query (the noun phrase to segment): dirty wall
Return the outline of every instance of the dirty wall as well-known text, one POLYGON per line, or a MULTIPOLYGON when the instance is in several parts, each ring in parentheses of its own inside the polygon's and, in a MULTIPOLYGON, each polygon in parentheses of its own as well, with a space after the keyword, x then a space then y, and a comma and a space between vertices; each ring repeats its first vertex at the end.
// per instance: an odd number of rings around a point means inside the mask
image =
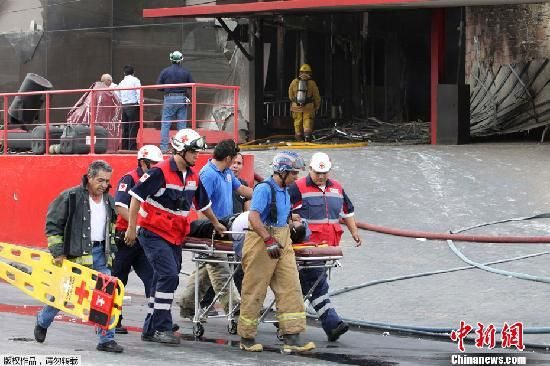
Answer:
MULTIPOLYGON (((242 82, 240 78, 231 77, 234 73, 229 61, 232 57, 232 50, 223 49, 227 41, 227 33, 215 25, 213 19, 200 21, 195 19, 173 18, 143 19, 141 11, 145 8, 185 6, 190 1, 178 0, 41 0, 4 0, 0 4, 0 92, 15 92, 27 73, 31 72, 44 76, 53 84, 55 89, 72 89, 87 88, 104 73, 110 73, 117 84, 123 77, 123 65, 132 64, 143 85, 154 84, 161 70, 169 64, 168 53, 179 48, 185 56, 183 66, 189 69, 197 82, 205 83, 224 84, 228 82, 242 82)), ((211 121, 215 109, 210 105, 212 100, 224 100, 211 90, 200 92, 198 101, 205 103, 198 110, 197 120, 211 121)), ((159 121, 163 94, 157 91, 146 92, 146 103, 157 104, 146 108, 145 121, 159 121)), ((70 107, 77 101, 80 95, 60 95, 52 98, 52 107, 70 107)), ((67 110, 62 109, 53 111, 52 122, 65 122, 67 110)), ((219 115, 229 119, 233 112, 225 110, 219 115)), ((241 94, 241 102, 245 103, 246 94, 241 94)))

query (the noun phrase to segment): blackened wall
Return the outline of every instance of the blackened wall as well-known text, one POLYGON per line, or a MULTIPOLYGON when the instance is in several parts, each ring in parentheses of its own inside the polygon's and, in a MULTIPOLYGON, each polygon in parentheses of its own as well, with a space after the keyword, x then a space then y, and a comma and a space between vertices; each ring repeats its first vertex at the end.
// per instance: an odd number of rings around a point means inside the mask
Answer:
MULTIPOLYGON (((144 19, 141 12, 146 8, 186 6, 186 0, 7 0, 0 3, 0 91, 7 92, 16 91, 27 73, 32 72, 46 77, 56 89, 68 89, 87 88, 104 73, 110 73, 117 84, 123 78, 122 67, 127 64, 134 65, 136 73, 143 85, 154 84, 161 70, 169 64, 169 53, 177 49, 182 51, 185 57, 183 66, 190 70, 197 82, 224 84, 230 72, 230 67, 220 45, 220 28, 214 28, 213 22, 202 22, 194 19, 170 18, 144 19)), ((70 106, 79 98, 75 95, 55 96, 54 106, 70 106)), ((57 111, 54 122, 62 122, 67 111, 57 111)), ((158 92, 149 92, 146 97, 159 99, 163 96, 158 92)))

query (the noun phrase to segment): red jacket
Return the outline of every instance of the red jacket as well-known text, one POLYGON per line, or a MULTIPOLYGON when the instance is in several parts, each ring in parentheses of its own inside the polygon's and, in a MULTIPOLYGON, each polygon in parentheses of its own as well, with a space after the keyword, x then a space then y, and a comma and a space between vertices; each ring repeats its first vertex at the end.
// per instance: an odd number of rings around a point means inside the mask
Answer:
POLYGON ((289 189, 292 207, 294 211, 307 220, 312 234, 309 240, 316 243, 326 242, 329 246, 338 246, 342 236, 343 230, 339 222, 340 217, 348 217, 353 215, 354 209, 351 202, 345 193, 341 185, 335 180, 328 179, 324 191, 314 184, 309 175, 296 181, 289 189))

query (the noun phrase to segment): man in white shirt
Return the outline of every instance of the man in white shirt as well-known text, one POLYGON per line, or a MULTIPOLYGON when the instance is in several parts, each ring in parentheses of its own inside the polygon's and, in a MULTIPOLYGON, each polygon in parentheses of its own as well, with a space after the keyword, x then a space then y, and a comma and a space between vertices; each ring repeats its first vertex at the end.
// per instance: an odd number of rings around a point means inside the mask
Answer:
MULTIPOLYGON (((122 116, 123 131, 122 136, 122 150, 137 150, 136 138, 139 126, 140 89, 133 89, 131 90, 120 90, 118 93, 123 109, 122 116)), ((124 68, 124 78, 118 85, 119 88, 139 88, 141 85, 140 80, 134 76, 134 68, 130 65, 126 65, 124 68)))

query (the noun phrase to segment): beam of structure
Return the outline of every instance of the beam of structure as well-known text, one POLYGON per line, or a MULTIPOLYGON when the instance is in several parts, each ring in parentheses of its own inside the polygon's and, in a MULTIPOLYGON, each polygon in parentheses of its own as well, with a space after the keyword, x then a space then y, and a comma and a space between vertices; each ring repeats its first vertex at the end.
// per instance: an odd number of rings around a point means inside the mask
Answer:
POLYGON ((167 17, 236 17, 254 14, 259 15, 270 15, 290 13, 335 12, 341 12, 366 11, 374 9, 389 9, 430 7, 435 8, 465 6, 534 3, 541 2, 534 0, 282 0, 278 1, 256 2, 233 4, 187 6, 183 7, 163 8, 143 9, 144 18, 167 17))

